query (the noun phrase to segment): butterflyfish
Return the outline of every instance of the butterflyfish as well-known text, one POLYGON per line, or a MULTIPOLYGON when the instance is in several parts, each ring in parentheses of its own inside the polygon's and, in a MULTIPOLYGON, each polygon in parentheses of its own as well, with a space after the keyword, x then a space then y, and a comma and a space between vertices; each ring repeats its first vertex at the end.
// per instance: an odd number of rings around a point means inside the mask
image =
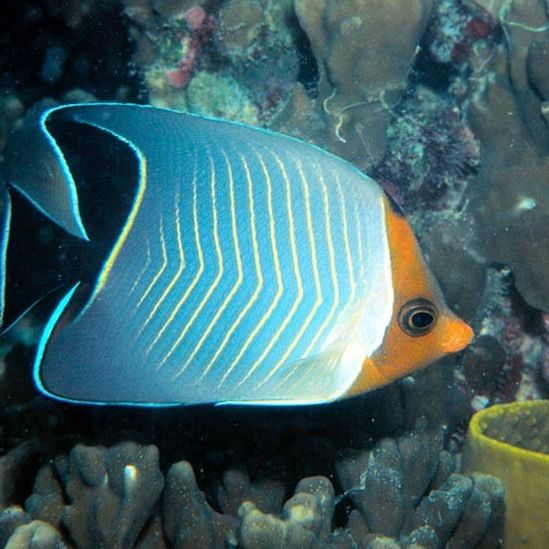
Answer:
MULTIPOLYGON (((67 160, 64 147, 51 128, 68 123, 104 133, 129 150, 137 165, 135 189, 127 216, 86 293, 79 281, 66 289, 41 334, 35 358, 34 379, 40 391, 53 398, 77 403, 155 406, 206 403, 294 405, 324 403, 360 394, 384 386, 470 344, 472 329, 449 310, 406 219, 377 183, 346 161, 295 138, 233 122, 140 105, 107 103, 56 106, 43 112, 32 126, 19 129, 6 153, 6 176, 9 193, 18 192, 61 228, 83 241, 91 239, 81 213, 78 175, 67 160)), ((0 198, 3 232, 0 283, 2 310, 5 296, 5 262, 11 212, 9 194, 3 188, 0 198)), ((110 170, 98 161, 96 170, 110 170)))

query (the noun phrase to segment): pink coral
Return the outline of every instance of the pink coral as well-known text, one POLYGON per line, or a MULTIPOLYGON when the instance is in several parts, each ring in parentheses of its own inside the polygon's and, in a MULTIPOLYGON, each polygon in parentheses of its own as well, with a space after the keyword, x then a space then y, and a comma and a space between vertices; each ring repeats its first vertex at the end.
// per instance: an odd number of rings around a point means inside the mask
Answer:
POLYGON ((210 26, 212 20, 207 14, 202 7, 198 6, 194 6, 187 11, 184 15, 184 18, 189 28, 192 32, 196 32, 203 31, 205 28, 210 26))
POLYGON ((196 63, 199 53, 199 47, 193 44, 191 38, 187 53, 177 64, 176 68, 168 71, 167 73, 167 77, 171 85, 177 88, 183 89, 187 87, 192 77, 192 73, 196 63))
POLYGON ((187 87, 192 77, 192 74, 202 50, 203 44, 210 39, 215 23, 213 17, 208 15, 201 6, 194 6, 187 11, 183 16, 188 28, 191 33, 190 37, 186 36, 182 38, 185 54, 177 63, 176 67, 167 72, 167 76, 168 80, 173 87, 183 89, 187 87))

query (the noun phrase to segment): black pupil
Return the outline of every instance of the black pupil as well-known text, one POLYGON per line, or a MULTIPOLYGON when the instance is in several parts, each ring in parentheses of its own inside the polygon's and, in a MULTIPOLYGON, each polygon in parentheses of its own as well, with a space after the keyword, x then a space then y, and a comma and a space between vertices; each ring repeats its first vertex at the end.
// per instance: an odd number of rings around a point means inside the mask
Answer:
POLYGON ((411 318, 411 323, 414 328, 422 329, 427 327, 433 322, 433 318, 432 314, 426 311, 420 311, 414 313, 411 318))

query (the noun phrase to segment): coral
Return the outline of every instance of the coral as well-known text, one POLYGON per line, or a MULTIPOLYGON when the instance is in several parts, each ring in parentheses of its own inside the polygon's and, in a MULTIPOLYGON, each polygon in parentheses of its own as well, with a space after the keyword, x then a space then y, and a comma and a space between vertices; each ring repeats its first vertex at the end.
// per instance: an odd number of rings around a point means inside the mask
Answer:
POLYGON ((182 89, 186 88, 191 79, 194 68, 200 55, 203 43, 209 39, 214 26, 213 18, 207 15, 201 7, 195 6, 184 13, 183 18, 191 34, 190 38, 183 38, 181 45, 183 51, 183 55, 177 62, 175 68, 168 70, 167 75, 168 81, 173 87, 182 89))
POLYGON ((330 538, 332 518, 334 510, 334 489, 329 480, 323 477, 313 477, 302 480, 297 486, 293 497, 285 503, 280 518, 261 512, 252 502, 244 502, 238 511, 239 519, 239 543, 242 548, 253 549, 263 547, 272 547, 284 545, 292 547, 326 547, 330 538))
POLYGON ((151 6, 145 6, 142 1, 139 6, 129 0, 126 4, 125 13, 133 23, 132 32, 136 47, 134 57, 135 63, 139 66, 149 93, 149 102, 154 105, 181 108, 185 106, 185 90, 191 81, 194 73, 198 70, 199 62, 204 50, 211 38, 215 25, 214 19, 205 12, 203 8, 197 5, 187 8, 182 5, 178 7, 175 3, 169 9, 165 8, 159 13, 151 6))
POLYGON ((542 371, 542 378, 549 387, 549 314, 544 312, 543 317, 543 321, 545 332, 543 338, 544 344, 544 351, 542 371))
POLYGON ((66 458, 57 458, 52 465, 45 465, 40 471, 36 479, 34 492, 26 501, 25 507, 31 518, 49 522, 53 525, 63 529, 78 547, 102 546, 109 547, 132 547, 149 518, 160 497, 165 482, 158 468, 158 451, 154 446, 142 447, 132 443, 124 443, 110 449, 77 445, 66 458))
POLYGON ((481 167, 477 177, 468 188, 469 209, 475 217, 481 251, 487 261, 504 263, 512 268, 518 289, 529 304, 545 311, 549 311, 549 258, 544 247, 544 237, 549 221, 549 200, 546 190, 549 183, 549 124, 542 115, 549 98, 546 73, 549 37, 549 20, 544 2, 528 2, 516 0, 476 0, 475 3, 486 10, 499 21, 504 39, 498 48, 477 47, 472 50, 470 62, 474 76, 470 81, 468 117, 474 133, 481 142, 481 167))
POLYGON ((395 547, 417 543, 429 547, 466 547, 481 543, 486 547, 497 547, 491 540, 501 534, 503 516, 501 484, 494 477, 475 474, 469 476, 457 473, 458 463, 455 456, 442 449, 443 434, 442 430, 430 431, 422 421, 414 431, 394 439, 384 439, 366 451, 347 451, 337 462, 337 475, 344 492, 336 497, 331 481, 323 476, 307 477, 298 482, 291 497, 283 505, 284 487, 281 483, 263 480, 254 482, 242 471, 230 470, 225 473, 222 484, 212 488, 215 495, 212 500, 199 487, 192 467, 188 461, 179 461, 169 467, 165 480, 158 467, 158 452, 155 446, 142 446, 126 441, 110 448, 76 445, 68 455, 60 455, 41 467, 35 480, 33 493, 25 501, 25 510, 13 503, 14 496, 6 497, 6 504, 13 504, 0 514, 0 539, 9 547, 30 547, 59 548, 71 545, 78 547, 170 547, 183 548, 228 546, 252 549, 277 546, 342 548, 361 547, 395 547))
POLYGON ((247 56, 253 55, 254 51, 259 45, 259 36, 262 31, 264 24, 263 6, 259 0, 230 0, 222 6, 219 16, 219 32, 215 35, 218 41, 221 49, 226 52, 229 57, 237 58, 244 54, 247 56))
POLYGON ((245 471, 229 470, 224 474, 223 481, 223 485, 218 488, 216 495, 216 499, 223 513, 232 515, 236 515, 239 507, 243 501, 252 501, 262 511, 266 513, 276 513, 283 506, 285 491, 285 487, 280 483, 272 481, 261 481, 255 484, 251 483, 249 477, 245 471))
MULTIPOLYGON (((497 403, 545 398, 547 387, 543 382, 543 372, 547 362, 548 332, 544 320, 545 315, 527 305, 514 286, 510 269, 500 266, 488 268, 483 294, 476 297, 477 316, 476 331, 477 336, 452 373, 452 388, 445 397, 454 401, 454 405, 439 413, 450 419, 449 409, 456 418, 457 402, 462 408, 461 422, 451 424, 453 450, 462 448, 468 421, 473 413, 497 403)), ((429 409, 437 402, 429 392, 429 409)))
POLYGON ((5 549, 21 549, 25 548, 32 549, 68 549, 68 545, 63 541, 59 532, 50 525, 41 521, 36 520, 18 527, 16 529, 5 545, 5 549))
POLYGON ((455 211, 460 206, 467 183, 478 168, 480 153, 478 143, 456 105, 452 105, 447 99, 443 99, 427 88, 418 86, 396 111, 398 114, 387 129, 387 135, 389 150, 379 164, 371 171, 371 175, 381 184, 387 187, 388 192, 402 205, 410 215, 414 212, 437 211, 444 209, 455 211))
POLYGON ((25 502, 25 508, 30 517, 34 519, 43 521, 59 527, 61 523, 61 519, 65 503, 65 497, 61 486, 58 479, 58 473, 62 471, 65 473, 67 466, 66 460, 61 458, 57 458, 54 463, 43 466, 39 471, 35 479, 33 493, 25 502))
POLYGON ((170 2, 166 3, 126 0, 124 12, 131 22, 131 34, 136 46, 134 62, 142 76, 151 104, 209 115, 215 115, 255 124, 259 122, 259 111, 270 112, 297 80, 299 62, 287 21, 290 17, 291 0, 231 0, 222 3, 212 2, 193 3, 185 2, 170 2))
POLYGON ((69 455, 66 474, 68 475, 65 487, 70 503, 63 511, 61 519, 73 539, 87 540, 91 545, 113 547, 131 547, 136 540, 159 498, 165 481, 158 468, 158 453, 155 447, 139 447, 128 442, 111 449, 76 446, 69 455))
POLYGON ((21 549, 25 548, 34 549, 63 549, 68 547, 59 531, 55 527, 48 523, 40 520, 32 520, 26 512, 19 506, 14 505, 7 508, 0 515, 0 545, 5 548, 14 549, 21 549))
POLYGON ((211 116, 223 117, 251 124, 258 124, 258 109, 250 100, 241 86, 231 77, 203 71, 191 80, 185 95, 185 109, 191 112, 211 116))
POLYGON ((9 505, 16 497, 18 490, 20 477, 24 475, 26 470, 32 467, 33 463, 36 459, 37 451, 34 444, 28 440, 16 447, 6 454, 0 457, 0 511, 9 505))
POLYGON ((163 502, 164 527, 168 541, 176 548, 211 547, 223 546, 225 539, 229 540, 235 537, 236 520, 229 515, 223 515, 214 511, 209 505, 203 492, 198 488, 192 467, 188 462, 179 462, 171 466, 167 474, 166 487, 163 502))
POLYGON ((486 333, 477 337, 475 343, 474 348, 467 354, 467 358, 464 362, 464 374, 471 388, 479 394, 488 394, 497 386, 498 378, 501 373, 506 361, 506 352, 495 337, 486 333))
POLYGON ((27 523, 31 520, 27 513, 18 505, 13 505, 3 510, 0 514, 0 546, 5 547, 8 540, 18 527, 27 523))
POLYGON ((299 60, 296 50, 294 31, 290 24, 293 18, 293 0, 229 0, 221 5, 217 19, 218 23, 214 37, 218 54, 223 60, 223 71, 227 72, 246 89, 246 93, 254 104, 261 110, 262 119, 268 120, 295 85, 299 75, 299 60))
MULTIPOLYGON (((479 324, 478 334, 482 337, 490 337, 497 342, 504 356, 503 363, 494 381, 477 390, 477 395, 487 396, 487 403, 508 402, 514 400, 527 400, 543 398, 543 389, 536 383, 543 368, 546 345, 545 338, 539 336, 545 332, 540 312, 529 308, 521 299, 512 285, 512 278, 508 268, 497 271, 490 270, 486 286, 489 292, 497 292, 497 297, 493 296, 486 301, 484 317, 479 324), (524 311, 520 316, 515 312, 518 307, 524 311)), ((474 360, 465 370, 470 374, 474 365, 474 360)))
MULTIPOLYGON (((154 24, 172 17, 176 17, 195 7, 202 7, 210 0, 126 0, 123 2, 125 14, 133 21, 140 26, 144 28, 154 24)), ((151 40, 155 39, 151 36, 151 40)))
POLYGON ((329 0, 295 0, 295 9, 299 22, 309 39, 319 72, 317 98, 306 98, 301 88, 297 88, 277 123, 279 127, 304 136, 352 161, 361 168, 369 167, 384 154, 387 143, 385 134, 391 117, 391 108, 398 104, 407 85, 409 71, 415 57, 417 48, 429 20, 433 2, 429 0, 351 0, 344 2, 329 0), (293 113, 304 109, 308 114, 296 120, 297 125, 293 124, 293 113))
POLYGON ((502 480, 506 490, 505 503, 507 511, 507 519, 505 527, 505 544, 510 547, 526 547, 537 548, 545 545, 549 536, 549 525, 547 521, 549 510, 549 400, 541 401, 517 402, 505 405, 497 405, 477 413, 470 422, 464 453, 464 467, 466 471, 479 471, 496 475, 502 480))
POLYGON ((439 68, 443 69, 445 65, 450 65, 457 70, 461 71, 466 69, 468 55, 480 40, 490 37, 495 40, 497 36, 497 20, 487 12, 464 6, 462 2, 457 2, 453 0, 441 0, 434 14, 433 20, 428 32, 429 52, 437 62, 442 64, 439 68))
POLYGON ((414 432, 395 440, 387 439, 381 441, 371 451, 355 453, 338 464, 338 475, 347 497, 351 499, 358 511, 350 514, 348 528, 357 542, 366 533, 374 533, 396 538, 403 544, 420 543, 429 547, 456 546, 472 547, 482 543, 486 547, 496 547, 498 544, 488 544, 487 539, 498 531, 500 536, 503 523, 502 506, 503 490, 495 478, 482 476, 470 477, 454 473, 456 467, 450 455, 442 449, 442 432, 430 434, 421 423, 414 432))

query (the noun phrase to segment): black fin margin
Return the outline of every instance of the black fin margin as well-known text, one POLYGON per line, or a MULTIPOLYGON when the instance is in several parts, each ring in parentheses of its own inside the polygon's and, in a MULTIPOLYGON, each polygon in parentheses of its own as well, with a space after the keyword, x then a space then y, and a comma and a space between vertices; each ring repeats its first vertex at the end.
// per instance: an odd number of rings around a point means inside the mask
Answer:
POLYGON ((402 208, 391 195, 387 190, 383 189, 383 191, 391 209, 391 211, 400 217, 404 218, 407 216, 402 208))

